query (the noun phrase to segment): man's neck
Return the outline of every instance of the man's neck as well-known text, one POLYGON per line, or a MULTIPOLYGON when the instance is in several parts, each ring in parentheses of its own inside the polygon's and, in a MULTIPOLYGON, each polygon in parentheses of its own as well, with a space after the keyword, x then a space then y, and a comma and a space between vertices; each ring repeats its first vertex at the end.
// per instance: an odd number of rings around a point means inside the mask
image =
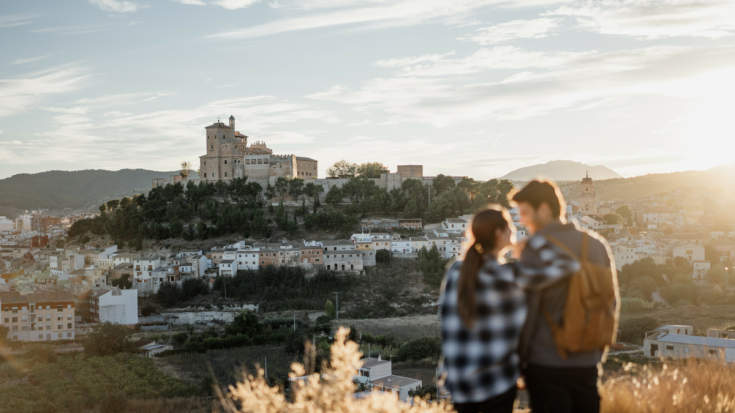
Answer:
POLYGON ((538 228, 535 233, 540 233, 551 226, 559 225, 563 225, 562 221, 559 219, 553 219, 549 221, 538 227, 538 228))

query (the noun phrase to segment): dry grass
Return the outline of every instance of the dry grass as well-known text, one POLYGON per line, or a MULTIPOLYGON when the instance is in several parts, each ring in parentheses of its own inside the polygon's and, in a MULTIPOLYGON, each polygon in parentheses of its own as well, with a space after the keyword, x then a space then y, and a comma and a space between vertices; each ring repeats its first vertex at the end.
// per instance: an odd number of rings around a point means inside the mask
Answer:
POLYGON ((402 342, 428 336, 435 337, 440 337, 441 329, 441 324, 440 317, 434 313, 430 315, 421 315, 402 317, 375 319, 340 319, 336 324, 346 327, 354 325, 356 329, 362 332, 368 332, 375 335, 392 335, 396 338, 398 342, 402 342))
POLYGON ((660 368, 645 366, 637 371, 632 363, 625 366, 628 375, 608 380, 602 388, 602 413, 616 413, 620 412, 639 413, 665 412, 670 413, 719 413, 735 411, 735 393, 732 388, 735 378, 735 370, 722 362, 691 360, 679 365, 664 365, 660 368))
POLYGON ((128 413, 217 413, 222 412, 221 404, 216 398, 212 399, 182 398, 171 398, 167 399, 135 400, 127 401, 127 409, 122 411, 128 413))
MULTIPOLYGON (((356 399, 353 395, 355 388, 352 380, 357 366, 361 363, 357 344, 344 341, 348 330, 340 327, 335 338, 335 342, 331 349, 331 358, 330 365, 324 365, 322 371, 324 375, 310 374, 308 384, 300 380, 292 383, 292 402, 287 401, 283 391, 277 387, 270 387, 265 383, 262 368, 256 377, 251 375, 245 382, 230 387, 229 400, 223 400, 230 412, 266 413, 297 413, 308 412, 313 413, 330 412, 353 413, 375 412, 406 413, 447 413, 452 410, 451 405, 444 402, 431 404, 417 399, 413 405, 399 402, 395 395, 375 392, 363 399, 356 399)), ((293 362, 290 377, 304 376, 314 368, 313 351, 306 351, 312 356, 305 358, 305 365, 293 362)))

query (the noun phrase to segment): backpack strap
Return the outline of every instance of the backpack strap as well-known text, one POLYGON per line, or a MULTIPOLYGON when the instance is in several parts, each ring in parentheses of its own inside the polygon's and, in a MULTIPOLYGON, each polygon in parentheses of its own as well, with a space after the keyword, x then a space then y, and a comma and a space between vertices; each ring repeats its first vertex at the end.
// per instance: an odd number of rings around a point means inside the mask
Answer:
MULTIPOLYGON (((573 258, 578 260, 577 255, 577 254, 572 251, 567 245, 559 240, 559 239, 549 235, 544 235, 545 239, 563 251, 569 255, 573 258)), ((585 247, 584 251, 586 254, 586 249, 585 247)))

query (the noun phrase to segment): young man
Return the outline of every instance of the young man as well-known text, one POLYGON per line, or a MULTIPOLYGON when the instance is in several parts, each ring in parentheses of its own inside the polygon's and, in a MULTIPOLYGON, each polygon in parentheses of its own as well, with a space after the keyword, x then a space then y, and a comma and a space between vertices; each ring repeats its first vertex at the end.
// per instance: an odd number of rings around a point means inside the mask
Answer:
MULTIPOLYGON (((597 386, 604 351, 598 350, 567 355, 565 359, 560 356, 552 335, 550 326, 541 309, 546 310, 557 324, 561 323, 567 295, 568 279, 543 289, 528 291, 528 316, 521 334, 519 350, 532 410, 536 413, 556 412, 563 413, 599 413, 600 399, 597 386)), ((551 181, 536 180, 531 182, 512 196, 512 200, 517 204, 522 222, 533 236, 529 241, 538 236, 549 236, 554 237, 578 255, 581 249, 583 232, 573 223, 567 223, 563 214, 566 208, 561 194, 556 184, 551 181)), ((614 262, 608 244, 596 234, 590 233, 588 259, 591 263, 612 268, 613 276, 616 277, 614 262)), ((533 248, 524 248, 519 255, 522 267, 535 268, 543 266, 548 257, 541 257, 533 248)))

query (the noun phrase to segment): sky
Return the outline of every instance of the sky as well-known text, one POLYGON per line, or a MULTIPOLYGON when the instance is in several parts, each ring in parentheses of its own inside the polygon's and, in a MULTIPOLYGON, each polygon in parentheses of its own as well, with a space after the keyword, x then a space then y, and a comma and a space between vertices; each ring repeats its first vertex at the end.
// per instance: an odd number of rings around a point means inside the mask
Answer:
POLYGON ((143 168, 175 171, 183 160, 197 165, 205 150, 205 126, 235 116, 237 129, 252 141, 263 141, 276 152, 319 159, 320 177, 334 161, 382 162, 394 172, 397 164, 422 164, 426 175, 444 174, 485 179, 497 178, 517 168, 562 159, 609 167, 624 176, 707 168, 732 161, 735 150, 735 0, 601 0, 597 1, 507 0, 0 0, 0 179, 16 174, 60 170, 143 168))

